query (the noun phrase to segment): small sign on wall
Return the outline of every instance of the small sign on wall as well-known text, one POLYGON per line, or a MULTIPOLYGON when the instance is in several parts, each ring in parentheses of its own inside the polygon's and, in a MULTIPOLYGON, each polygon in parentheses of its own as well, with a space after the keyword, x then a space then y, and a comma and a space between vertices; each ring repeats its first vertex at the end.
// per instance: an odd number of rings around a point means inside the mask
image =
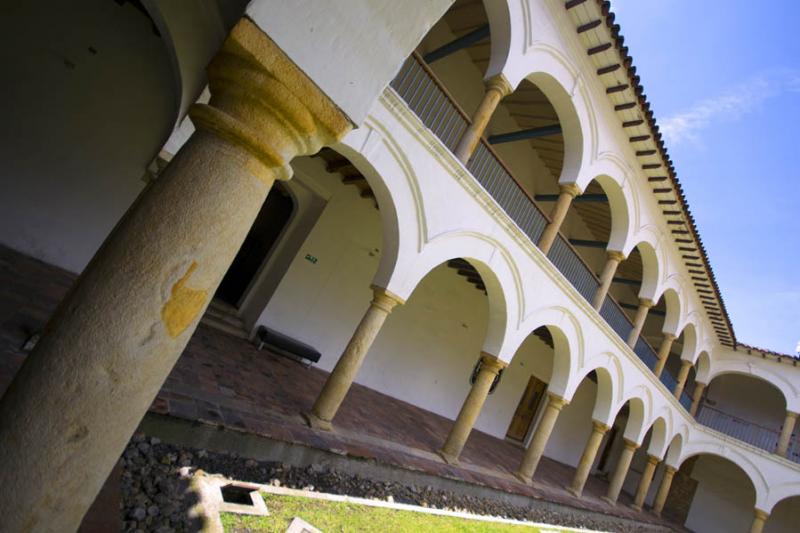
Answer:
POLYGON ((313 264, 315 264, 318 262, 318 258, 310 254, 306 254, 305 257, 306 260, 313 264))

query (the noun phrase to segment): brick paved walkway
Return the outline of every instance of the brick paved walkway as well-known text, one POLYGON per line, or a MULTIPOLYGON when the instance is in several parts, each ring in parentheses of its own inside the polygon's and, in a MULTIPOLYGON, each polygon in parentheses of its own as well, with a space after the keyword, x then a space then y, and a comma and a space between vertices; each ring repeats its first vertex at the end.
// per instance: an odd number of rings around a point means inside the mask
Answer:
MULTIPOLYGON (((314 368, 307 369, 293 362, 257 349, 244 341, 201 324, 151 407, 152 412, 233 428, 281 440, 366 458, 442 476, 480 484, 515 493, 647 522, 664 523, 649 513, 638 513, 629 507, 630 498, 622 493, 619 506, 612 506, 599 499, 608 489, 605 481, 592 477, 588 480, 583 499, 575 498, 562 488, 571 481, 574 471, 572 467, 544 458, 537 469, 534 488, 518 482, 511 474, 519 464, 523 451, 520 447, 477 431, 472 433, 461 456, 461 466, 448 466, 434 452, 444 440, 452 422, 445 418, 359 385, 353 387, 339 410, 333 433, 312 430, 305 425, 299 413, 310 408, 328 373, 314 368)), ((31 334, 40 330, 73 281, 74 275, 24 256, 0 246, 0 395, 26 357, 21 348, 31 334)))

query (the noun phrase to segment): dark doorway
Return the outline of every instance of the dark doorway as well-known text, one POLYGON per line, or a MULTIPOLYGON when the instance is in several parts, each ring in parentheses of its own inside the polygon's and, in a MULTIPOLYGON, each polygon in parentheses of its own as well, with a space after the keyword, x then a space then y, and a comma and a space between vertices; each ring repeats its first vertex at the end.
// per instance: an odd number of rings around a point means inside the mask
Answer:
POLYGON ((284 188, 276 184, 270 192, 255 221, 234 260, 227 272, 215 294, 215 298, 236 307, 256 274, 265 260, 269 257, 271 251, 290 218, 294 208, 294 203, 291 197, 284 188))

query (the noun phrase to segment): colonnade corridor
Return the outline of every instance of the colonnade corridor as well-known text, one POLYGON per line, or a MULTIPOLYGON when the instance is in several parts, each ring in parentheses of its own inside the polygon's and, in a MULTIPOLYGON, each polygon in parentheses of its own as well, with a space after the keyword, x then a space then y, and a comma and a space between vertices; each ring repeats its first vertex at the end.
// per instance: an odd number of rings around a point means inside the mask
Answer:
POLYGON ((372 467, 402 479, 519 497, 515 500, 660 527, 719 532, 786 533, 800 523, 800 396, 795 359, 738 343, 697 230, 608 1, 425 0, 414 7, 388 2, 379 9, 342 8, 347 3, 210 0, 203 10, 181 11, 168 2, 86 0, 86 6, 25 4, 11 9, 1 48, 8 79, 2 137, 4 187, 0 196, 0 474, 0 531, 76 530, 102 487, 118 486, 120 458, 135 431, 177 440, 173 444, 222 452, 268 449, 287 460, 328 462, 370 474, 372 467))
MULTIPOLYGON (((530 336, 484 404, 484 412, 466 442, 458 464, 447 464, 438 453, 446 440, 470 386, 469 380, 479 356, 464 359, 451 371, 452 360, 435 362, 431 360, 438 351, 431 349, 407 366, 400 359, 394 368, 386 368, 380 350, 392 336, 410 340, 401 327, 409 324, 398 308, 389 316, 400 324, 394 332, 390 320, 376 341, 361 370, 370 372, 370 358, 374 356, 374 369, 406 389, 410 380, 429 379, 433 382, 455 373, 454 388, 441 414, 402 400, 355 382, 334 419, 335 431, 310 429, 300 415, 310 409, 329 374, 320 367, 306 368, 286 358, 255 347, 251 342, 201 322, 144 418, 142 430, 170 420, 190 422, 194 428, 207 427, 282 442, 299 444, 472 483, 640 521, 661 523, 659 518, 630 509, 631 496, 623 493, 619 505, 611 506, 602 499, 608 488, 608 482, 598 475, 589 475, 579 500, 566 489, 574 480, 579 449, 576 435, 589 437, 593 427, 591 413, 597 386, 594 375, 585 377, 571 404, 563 408, 531 484, 522 483, 514 476, 525 455, 524 445, 506 436, 529 379, 538 375, 548 380, 553 350, 547 343, 552 341, 541 331, 530 336), (556 453, 566 442, 573 442, 567 457, 556 453), (491 423, 502 414, 502 424, 491 423)), ((39 331, 76 276, 2 247, 0 254, 2 282, 13 276, 17 283, 3 283, 0 298, 18 311, 0 327, 0 346, 3 356, 0 371, 0 391, 7 387, 26 354, 22 349, 30 331, 39 331)), ((410 313, 427 309, 439 295, 462 293, 461 308, 467 300, 486 306, 486 296, 446 264, 433 270, 405 305, 410 313)), ((440 322, 463 331, 468 316, 442 316, 440 322)), ((417 349, 418 345, 406 344, 406 348, 386 356, 398 358, 417 349)), ((480 305, 472 313, 481 314, 480 305)), ((364 201, 355 193, 353 200, 364 201)))

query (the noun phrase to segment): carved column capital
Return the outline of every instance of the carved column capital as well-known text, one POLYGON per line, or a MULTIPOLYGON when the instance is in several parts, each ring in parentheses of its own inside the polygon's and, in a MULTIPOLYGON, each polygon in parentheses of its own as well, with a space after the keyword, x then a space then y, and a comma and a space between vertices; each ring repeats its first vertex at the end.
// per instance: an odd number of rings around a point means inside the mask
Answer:
POLYGON ((485 81, 486 91, 497 91, 502 99, 513 92, 513 88, 503 74, 498 74, 489 78, 485 81))
POLYGON ((573 183, 566 184, 560 184, 559 189, 560 193, 568 195, 573 199, 581 193, 580 189, 577 184, 573 183))
POLYGON ((499 359, 493 355, 486 352, 481 352, 481 369, 484 370, 484 369, 496 375, 502 370, 508 366, 508 363, 503 361, 499 359))
POLYGON ((272 40, 249 19, 243 18, 233 29, 208 67, 209 87, 212 96, 208 104, 194 104, 188 112, 198 130, 212 132, 232 144, 245 149, 252 159, 247 163, 254 175, 264 179, 289 179, 292 173, 289 161, 297 155, 316 153, 322 146, 335 143, 352 128, 352 124, 342 112, 285 54, 272 40))
POLYGON ((550 406, 558 411, 562 410, 565 406, 569 404, 569 401, 558 395, 557 394, 548 392, 548 405, 550 406))
POLYGON ((626 256, 620 251, 612 250, 608 250, 606 253, 608 261, 615 261, 619 263, 625 260, 626 256))
POLYGON ((373 299, 371 303, 375 306, 386 312, 387 314, 391 312, 395 306, 404 304, 405 300, 381 287, 380 287, 374 285, 370 287, 373 291, 373 299))

